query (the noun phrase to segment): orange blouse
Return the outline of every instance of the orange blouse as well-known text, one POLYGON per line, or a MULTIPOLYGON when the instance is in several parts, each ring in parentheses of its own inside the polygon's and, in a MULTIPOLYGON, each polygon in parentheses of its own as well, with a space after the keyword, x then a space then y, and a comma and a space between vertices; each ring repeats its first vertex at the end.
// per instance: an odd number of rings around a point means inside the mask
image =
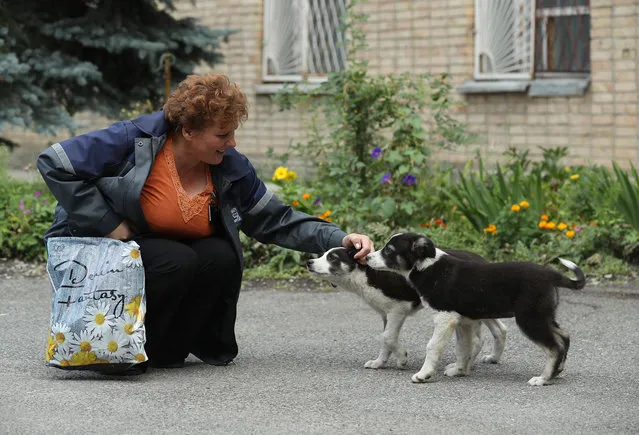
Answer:
POLYGON ((213 224, 209 222, 208 209, 214 189, 209 167, 206 166, 207 184, 204 191, 190 197, 183 188, 175 164, 171 137, 169 136, 165 144, 156 157, 141 193, 141 206, 147 222, 152 232, 173 239, 196 239, 211 236, 215 229, 213 224))

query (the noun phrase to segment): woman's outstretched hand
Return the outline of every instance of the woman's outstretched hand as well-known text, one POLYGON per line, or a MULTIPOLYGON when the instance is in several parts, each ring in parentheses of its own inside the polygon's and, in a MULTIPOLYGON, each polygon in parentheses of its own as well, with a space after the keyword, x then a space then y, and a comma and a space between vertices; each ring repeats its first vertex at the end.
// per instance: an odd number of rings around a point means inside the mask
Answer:
POLYGON ((366 256, 370 253, 374 251, 373 241, 367 236, 360 234, 352 233, 344 237, 342 241, 342 246, 346 248, 354 248, 358 250, 358 251, 353 258, 362 264, 366 264, 366 256))

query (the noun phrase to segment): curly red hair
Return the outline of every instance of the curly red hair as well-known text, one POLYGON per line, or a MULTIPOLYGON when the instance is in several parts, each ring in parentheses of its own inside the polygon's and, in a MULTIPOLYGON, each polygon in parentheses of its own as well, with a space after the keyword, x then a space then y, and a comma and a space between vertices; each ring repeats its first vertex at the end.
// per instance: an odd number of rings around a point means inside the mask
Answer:
POLYGON ((185 128, 190 130, 199 131, 213 125, 237 124, 244 121, 248 118, 248 107, 246 95, 242 92, 237 84, 232 82, 225 74, 209 73, 201 75, 194 74, 187 76, 170 95, 163 108, 165 118, 174 129, 179 130, 185 128))

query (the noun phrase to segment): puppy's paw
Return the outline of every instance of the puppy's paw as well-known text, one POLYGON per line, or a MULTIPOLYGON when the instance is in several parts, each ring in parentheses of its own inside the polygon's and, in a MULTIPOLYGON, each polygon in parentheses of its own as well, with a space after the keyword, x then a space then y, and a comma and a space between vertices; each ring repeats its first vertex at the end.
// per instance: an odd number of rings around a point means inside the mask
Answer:
POLYGON ((445 371, 447 371, 455 367, 456 367, 456 363, 454 362, 452 363, 451 363, 447 365, 446 364, 445 371))
POLYGON ((367 368, 373 369, 377 369, 385 367, 385 361, 379 360, 380 359, 376 359, 374 360, 370 360, 365 363, 364 367, 367 368))
POLYGON ((454 366, 450 368, 448 366, 444 372, 445 375, 451 377, 458 377, 465 376, 468 374, 466 370, 462 368, 460 368, 455 365, 454 366))
POLYGON ((423 374, 420 372, 418 372, 411 377, 411 381, 414 383, 424 383, 433 382, 434 380, 434 376, 433 378, 434 373, 427 373, 423 374))
POLYGON ((486 355, 480 358, 482 363, 497 364, 499 363, 499 358, 492 354, 488 355, 486 355))
POLYGON ((534 386, 541 386, 546 385, 549 383, 541 376, 537 376, 539 377, 534 377, 529 380, 528 383, 529 385, 534 386))

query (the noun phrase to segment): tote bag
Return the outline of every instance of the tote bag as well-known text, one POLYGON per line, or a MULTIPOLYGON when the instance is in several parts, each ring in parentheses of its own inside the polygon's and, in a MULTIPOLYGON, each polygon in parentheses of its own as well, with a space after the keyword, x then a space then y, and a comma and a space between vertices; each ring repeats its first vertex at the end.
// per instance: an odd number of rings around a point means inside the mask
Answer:
POLYGON ((46 364, 57 368, 73 370, 84 369, 108 372, 116 372, 148 360, 144 350, 145 338, 144 320, 146 307, 144 287, 144 271, 139 246, 134 241, 124 242, 108 238, 78 237, 60 237, 47 239, 48 256, 47 270, 52 286, 50 329, 46 349, 46 364))

